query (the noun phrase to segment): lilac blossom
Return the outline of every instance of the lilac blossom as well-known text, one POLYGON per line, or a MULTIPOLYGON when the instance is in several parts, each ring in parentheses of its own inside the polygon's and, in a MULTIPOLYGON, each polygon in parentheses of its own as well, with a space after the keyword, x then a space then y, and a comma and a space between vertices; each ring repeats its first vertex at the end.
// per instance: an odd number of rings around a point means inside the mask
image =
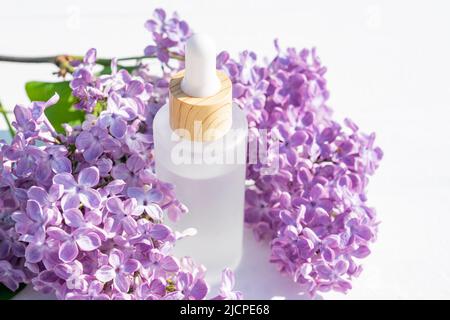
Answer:
POLYGON ((139 132, 139 128, 135 125, 130 125, 132 126, 128 126, 125 138, 125 142, 130 151, 134 152, 138 151, 147 150, 148 146, 150 146, 153 141, 153 139, 151 135, 145 133, 139 132))
POLYGON ((141 114, 142 110, 144 106, 142 99, 145 95, 151 93, 151 85, 146 86, 142 80, 138 78, 132 78, 129 76, 124 78, 124 86, 116 92, 111 93, 111 97, 116 99, 115 103, 122 109, 126 110, 129 116, 129 120, 132 120, 141 114))
MULTIPOLYGON (((9 160, 13 161, 14 164, 12 172, 17 176, 25 178, 37 172, 38 167, 37 163, 44 158, 45 152, 36 146, 27 143, 26 135, 22 132, 18 132, 14 138, 11 145, 4 148, 4 157, 9 160)), ((42 180, 41 176, 39 176, 39 180, 42 180)))
POLYGON ((100 205, 101 197, 97 190, 93 189, 99 182, 99 170, 95 167, 84 168, 79 174, 77 182, 71 174, 65 173, 57 174, 53 179, 54 184, 61 184, 64 188, 64 195, 62 198, 61 203, 64 210, 79 207, 80 202, 89 208, 96 208, 100 205))
POLYGON ((86 292, 81 291, 79 290, 68 292, 65 298, 68 300, 110 300, 110 298, 107 294, 103 293, 104 285, 100 281, 94 280, 90 282, 86 292))
POLYGON ((83 265, 78 261, 68 263, 56 265, 53 269, 54 273, 60 278, 66 280, 67 288, 70 289, 75 290, 83 292, 88 290, 88 281, 87 276, 83 274, 83 265))
POLYGON ((148 272, 159 274, 163 271, 164 272, 174 273, 180 271, 180 263, 177 258, 166 254, 162 251, 157 249, 151 249, 148 253, 147 258, 142 262, 148 272))
POLYGON ((186 272, 180 272, 178 275, 178 290, 173 293, 168 295, 168 299, 175 299, 196 300, 200 300, 204 299, 209 290, 207 284, 204 279, 195 277, 192 273, 186 272))
POLYGON ((122 180, 126 182, 128 186, 134 186, 138 185, 141 179, 139 175, 140 170, 139 166, 135 166, 136 162, 130 161, 125 162, 127 163, 122 163, 118 164, 112 168, 111 174, 113 178, 122 180))
POLYGON ((42 238, 45 233, 45 229, 49 219, 46 209, 45 211, 38 202, 34 200, 28 200, 26 206, 25 212, 17 211, 12 215, 12 219, 16 222, 15 227, 16 231, 21 234, 23 239, 28 242, 32 242, 36 239, 42 238))
POLYGON ((63 146, 58 145, 56 146, 50 146, 46 148, 47 157, 42 160, 43 166, 40 166, 41 169, 46 170, 51 170, 55 173, 59 173, 66 172, 71 173, 72 167, 71 161, 67 157, 67 149, 63 146))
POLYGON ((155 279, 150 282, 144 282, 139 285, 137 289, 138 298, 141 300, 158 300, 165 296, 167 284, 165 280, 163 279, 158 278, 156 279, 155 279))
POLYGON ((104 111, 100 114, 99 123, 104 127, 109 127, 112 135, 116 138, 122 138, 125 134, 127 127, 127 122, 130 118, 129 113, 124 109, 120 108, 118 104, 119 104, 117 100, 120 99, 115 95, 108 100, 108 109, 104 111))
POLYGON ((61 214, 60 210, 57 205, 57 201, 60 199, 63 194, 63 186, 56 184, 50 187, 48 193, 44 188, 40 187, 33 186, 28 190, 27 194, 30 200, 38 202, 41 207, 45 207, 47 209, 48 219, 50 224, 59 224, 61 220, 61 214))
POLYGON ((108 259, 108 264, 103 266, 99 268, 95 275, 98 280, 104 283, 113 280, 113 284, 120 292, 127 293, 129 290, 131 282, 131 276, 134 272, 138 270, 139 266, 139 262, 134 259, 130 259, 125 256, 123 252, 122 252, 113 248, 108 259))
POLYGON ((23 243, 17 241, 16 236, 14 230, 10 229, 11 230, 6 230, 0 229, 0 260, 4 259, 12 255, 18 257, 23 257, 25 254, 25 247, 23 243))
POLYGON ((0 260, 0 282, 2 283, 8 288, 12 291, 16 291, 21 283, 25 282, 26 280, 26 276, 23 271, 19 269, 15 269, 8 261, 4 260, 0 260))
POLYGON ((145 212, 153 219, 159 221, 162 213, 158 206, 155 205, 163 199, 163 195, 160 191, 153 189, 140 188, 134 187, 130 187, 128 190, 128 196, 137 200, 137 210, 141 213, 145 212))
POLYGON ((166 12, 162 9, 156 9, 154 12, 154 18, 146 22, 145 25, 146 29, 151 32, 154 44, 147 46, 144 51, 146 55, 151 56, 155 55, 163 63, 168 63, 171 55, 168 53, 184 54, 184 45, 191 34, 191 31, 188 25, 185 21, 179 19, 178 15, 175 13, 168 19, 166 12))
POLYGON ((124 231, 133 236, 137 227, 137 223, 134 217, 140 215, 136 208, 136 201, 133 199, 127 199, 124 203, 117 197, 113 197, 108 199, 106 203, 106 207, 110 214, 105 224, 110 232, 118 233, 123 230, 124 231))
POLYGON ((52 129, 51 125, 46 120, 44 114, 44 110, 49 107, 57 103, 60 97, 56 94, 47 101, 38 102, 33 102, 28 106, 17 105, 14 109, 15 120, 12 124, 17 130, 23 132, 25 138, 34 137, 40 133, 39 130, 43 123, 46 126, 40 131, 46 132, 52 129))
POLYGON ((242 300, 243 296, 241 292, 237 291, 233 291, 235 284, 235 280, 234 273, 229 269, 225 269, 222 274, 222 281, 219 295, 215 297, 215 299, 220 300, 242 300))
POLYGON ((57 240, 60 244, 58 255, 60 260, 67 263, 75 260, 79 254, 79 250, 86 251, 92 251, 98 248, 101 244, 101 240, 98 234, 94 231, 88 228, 81 228, 77 229, 70 234, 60 228, 56 227, 49 227, 47 231, 48 236, 52 239, 57 240))
POLYGON ((119 146, 115 139, 111 136, 108 133, 103 127, 94 126, 88 131, 84 131, 80 133, 76 139, 76 144, 77 148, 81 150, 86 161, 89 162, 94 162, 100 157, 103 152, 107 151, 111 151, 115 148, 119 146))
POLYGON ((82 64, 78 65, 73 74, 74 79, 73 79, 70 84, 74 96, 79 99, 79 103, 75 104, 75 108, 92 112, 98 101, 104 98, 104 94, 101 90, 100 80, 95 76, 94 72, 96 57, 96 49, 90 49, 85 56, 82 64))

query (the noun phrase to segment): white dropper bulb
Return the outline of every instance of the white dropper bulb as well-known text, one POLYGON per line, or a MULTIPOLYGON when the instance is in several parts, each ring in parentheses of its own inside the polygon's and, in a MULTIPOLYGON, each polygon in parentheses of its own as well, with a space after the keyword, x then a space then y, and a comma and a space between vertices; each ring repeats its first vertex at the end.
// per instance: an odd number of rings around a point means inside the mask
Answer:
POLYGON ((204 34, 194 34, 187 41, 185 53, 185 74, 181 84, 182 91, 186 94, 193 97, 206 97, 214 95, 220 91, 221 84, 216 72, 216 49, 213 40, 204 34))

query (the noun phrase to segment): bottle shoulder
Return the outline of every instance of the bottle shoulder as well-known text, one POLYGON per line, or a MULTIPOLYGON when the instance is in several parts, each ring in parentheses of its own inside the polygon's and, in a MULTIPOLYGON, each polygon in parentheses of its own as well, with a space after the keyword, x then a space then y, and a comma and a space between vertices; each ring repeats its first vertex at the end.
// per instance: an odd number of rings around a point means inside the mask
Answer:
POLYGON ((214 141, 201 142, 181 139, 170 127, 169 116, 169 109, 167 104, 159 109, 153 121, 153 132, 155 141, 161 141, 165 146, 169 147, 175 143, 179 143, 200 144, 203 146, 212 146, 220 144, 225 146, 227 148, 232 148, 246 141, 248 133, 248 125, 245 112, 235 104, 233 104, 232 115, 232 123, 231 128, 226 135, 219 139, 214 141), (228 141, 225 144, 224 141, 228 141))
POLYGON ((235 170, 241 170, 244 176, 246 160, 248 127, 245 113, 234 105, 232 129, 223 137, 214 141, 203 142, 187 140, 181 138, 170 128, 168 107, 164 106, 156 113, 153 123, 154 145, 154 152, 157 175, 166 172, 170 172, 171 174, 192 179, 207 179, 215 177, 222 176, 235 170))

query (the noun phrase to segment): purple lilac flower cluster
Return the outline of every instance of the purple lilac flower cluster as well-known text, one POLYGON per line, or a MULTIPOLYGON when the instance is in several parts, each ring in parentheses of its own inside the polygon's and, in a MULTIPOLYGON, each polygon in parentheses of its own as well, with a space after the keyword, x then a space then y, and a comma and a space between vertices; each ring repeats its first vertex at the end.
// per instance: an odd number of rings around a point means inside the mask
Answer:
MULTIPOLYGON (((195 264, 190 257, 177 258, 170 254, 175 242, 187 235, 183 232, 173 231, 163 223, 165 215, 174 220, 188 211, 175 197, 173 186, 158 180, 153 171, 151 120, 155 105, 155 94, 152 83, 131 75, 125 70, 118 70, 113 60, 112 74, 98 77, 93 73, 97 52, 92 48, 76 69, 71 82, 74 96, 79 100, 77 107, 86 111, 86 119, 81 126, 72 127, 66 124, 64 134, 58 134, 44 115, 44 109, 58 101, 58 95, 46 102, 34 102, 27 106, 16 106, 14 110, 16 135, 10 144, 1 141, 0 184, 0 282, 15 291, 22 282, 31 282, 35 289, 45 293, 54 293, 60 299, 205 299, 209 289, 204 279, 206 268, 195 264), (97 117, 92 111, 99 112, 97 117)), ((229 270, 224 270, 221 291, 214 299, 240 298, 240 293, 233 291, 234 276, 229 270)))
POLYGON ((145 28, 151 33, 153 44, 149 45, 144 49, 144 53, 148 56, 156 56, 162 64, 170 67, 170 60, 171 56, 176 56, 180 57, 184 56, 185 44, 192 33, 190 28, 186 21, 180 19, 175 11, 170 18, 169 18, 163 9, 156 9, 153 14, 153 19, 148 20, 145 24, 145 28))
POLYGON ((276 264, 280 272, 287 275, 313 295, 318 291, 335 290, 345 292, 351 288, 350 280, 361 272, 360 260, 370 254, 369 244, 375 240, 378 222, 373 208, 367 205, 366 189, 370 176, 374 173, 383 155, 381 149, 374 145, 375 134, 366 135, 351 120, 346 119, 343 126, 333 120, 331 110, 326 104, 329 96, 324 75, 326 71, 316 54, 315 49, 298 51, 293 48, 282 51, 275 40, 277 56, 268 63, 259 64, 255 53, 246 51, 240 54, 238 61, 230 59, 226 51, 218 56, 218 66, 227 71, 233 82, 235 102, 247 111, 251 135, 250 139, 260 139, 261 129, 270 130, 270 139, 265 139, 264 146, 268 151, 266 164, 259 163, 248 165, 247 178, 251 186, 247 188, 245 220, 259 238, 270 239, 271 251, 270 261, 276 264), (263 169, 276 161, 280 169, 274 174, 268 174, 263 169))

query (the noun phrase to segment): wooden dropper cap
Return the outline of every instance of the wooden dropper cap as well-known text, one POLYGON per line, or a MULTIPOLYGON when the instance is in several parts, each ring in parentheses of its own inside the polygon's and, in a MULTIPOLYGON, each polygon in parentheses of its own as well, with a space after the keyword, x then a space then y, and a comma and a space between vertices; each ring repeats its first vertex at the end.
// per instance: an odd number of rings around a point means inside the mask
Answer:
POLYGON ((174 75, 170 81, 169 90, 169 105, 170 125, 172 129, 183 138, 195 141, 213 141, 221 138, 230 130, 232 123, 232 83, 224 72, 216 70, 216 53, 214 45, 210 39, 204 35, 195 34, 187 41, 185 63, 186 69, 174 75))

